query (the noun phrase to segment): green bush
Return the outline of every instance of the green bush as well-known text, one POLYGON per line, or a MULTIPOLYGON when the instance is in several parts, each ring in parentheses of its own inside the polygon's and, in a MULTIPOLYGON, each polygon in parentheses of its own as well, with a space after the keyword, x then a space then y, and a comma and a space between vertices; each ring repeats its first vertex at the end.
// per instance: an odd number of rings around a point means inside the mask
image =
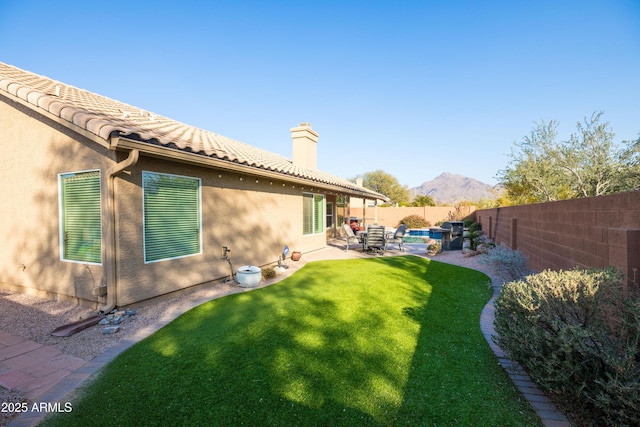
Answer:
POLYGON ((471 221, 469 224, 464 226, 467 227, 471 250, 476 251, 480 243, 482 243, 485 239, 484 234, 482 231, 482 226, 480 223, 471 221))
POLYGON ((417 229, 431 226, 430 222, 426 221, 422 216, 416 215, 410 215, 402 219, 401 219, 398 225, 404 224, 407 228, 412 229, 417 229))
POLYGON ((515 360, 521 364, 541 387, 571 405, 570 411, 598 425, 640 425, 640 293, 636 285, 623 290, 623 277, 612 269, 581 270, 577 269, 568 271, 545 271, 504 285, 495 307, 496 342, 515 360))
POLYGON ((511 280, 518 280, 523 278, 532 272, 527 267, 528 258, 518 250, 514 250, 504 245, 497 245, 488 249, 486 257, 482 261, 483 263, 493 265, 499 273, 505 275, 511 280))
POLYGON ((469 226, 467 226, 470 232, 474 232, 482 229, 482 227, 481 223, 476 222, 472 222, 469 226))

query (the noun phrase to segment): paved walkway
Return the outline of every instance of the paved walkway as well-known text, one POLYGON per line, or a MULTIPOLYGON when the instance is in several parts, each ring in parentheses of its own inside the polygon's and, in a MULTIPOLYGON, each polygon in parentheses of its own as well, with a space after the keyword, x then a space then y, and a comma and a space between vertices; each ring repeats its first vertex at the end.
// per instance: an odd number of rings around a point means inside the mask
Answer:
MULTIPOLYGON (((186 310, 169 310, 160 320, 139 330, 133 335, 121 341, 90 361, 64 354, 55 347, 42 345, 26 339, 0 331, 0 386, 17 391, 36 404, 49 404, 48 408, 41 411, 29 411, 21 414, 9 423, 7 427, 27 427, 37 425, 50 409, 64 411, 73 391, 92 375, 114 358, 134 344, 155 332, 181 315, 186 310)), ((493 342, 492 337, 496 333, 493 326, 494 314, 493 303, 499 292, 499 284, 494 282, 494 294, 482 313, 480 321, 482 332, 499 361, 519 390, 535 410, 546 427, 570 427, 568 420, 538 388, 518 364, 509 360, 503 350, 493 342)), ((260 287, 268 286, 292 274, 310 261, 329 259, 346 259, 358 257, 369 257, 373 255, 364 254, 358 249, 345 251, 341 242, 336 242, 335 246, 305 254, 299 262, 289 262, 289 267, 283 275, 262 283, 260 287)), ((398 251, 395 246, 384 255, 412 254, 420 256, 426 256, 426 245, 418 244, 405 244, 405 252, 398 251)), ((204 295, 201 300, 194 301, 193 307, 212 299, 204 295)), ((446 257, 435 257, 439 261, 456 263, 446 257)), ((233 292, 243 292, 251 289, 234 288, 233 292)), ((29 409, 33 408, 33 403, 29 403, 29 409)))
POLYGON ((63 379, 85 364, 85 360, 62 353, 58 348, 51 346, 46 346, 26 339, 20 336, 12 335, 0 330, 0 386, 17 391, 28 399, 34 401, 36 400, 63 379))

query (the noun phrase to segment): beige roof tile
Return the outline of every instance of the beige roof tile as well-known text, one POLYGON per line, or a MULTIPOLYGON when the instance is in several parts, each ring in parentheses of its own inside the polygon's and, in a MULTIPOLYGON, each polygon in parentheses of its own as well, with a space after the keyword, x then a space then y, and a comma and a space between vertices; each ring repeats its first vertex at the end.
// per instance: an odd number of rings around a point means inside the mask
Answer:
POLYGON ((5 92, 24 101, 35 109, 42 109, 107 141, 113 132, 117 132, 122 136, 132 136, 136 139, 152 144, 175 148, 213 158, 241 164, 256 169, 256 174, 260 174, 260 170, 275 172, 283 175, 283 179, 290 177, 300 178, 343 189, 348 193, 384 198, 383 196, 358 186, 346 180, 321 171, 301 168, 285 157, 212 132, 206 131, 118 101, 41 76, 0 62, 0 93, 5 92))

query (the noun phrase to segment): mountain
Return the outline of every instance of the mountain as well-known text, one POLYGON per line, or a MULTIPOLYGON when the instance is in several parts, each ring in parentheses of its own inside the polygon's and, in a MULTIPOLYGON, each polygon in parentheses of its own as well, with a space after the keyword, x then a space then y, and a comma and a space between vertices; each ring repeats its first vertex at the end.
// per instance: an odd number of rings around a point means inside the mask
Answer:
POLYGON ((410 188, 410 193, 413 197, 417 195, 428 195, 432 197, 436 203, 447 204, 452 204, 463 201, 477 201, 481 199, 495 199, 494 187, 474 179, 457 174, 447 173, 443 173, 430 181, 424 182, 421 186, 410 188))

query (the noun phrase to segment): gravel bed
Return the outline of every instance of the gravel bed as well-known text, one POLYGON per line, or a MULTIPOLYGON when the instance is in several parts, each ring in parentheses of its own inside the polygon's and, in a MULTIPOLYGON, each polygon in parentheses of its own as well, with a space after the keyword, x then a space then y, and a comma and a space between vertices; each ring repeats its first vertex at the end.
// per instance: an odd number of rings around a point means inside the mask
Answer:
POLYGON ((453 251, 449 252, 442 252, 431 258, 434 260, 452 264, 477 270, 487 274, 490 278, 494 287, 499 287, 504 283, 510 280, 505 272, 500 272, 492 265, 486 262, 486 254, 474 253, 466 255, 458 251, 453 251))
MULTIPOLYGON (((209 288, 196 290, 183 295, 137 308, 135 315, 129 317, 119 324, 120 331, 113 334, 102 334, 104 326, 96 325, 68 337, 55 337, 50 334, 55 328, 96 315, 95 311, 67 302, 58 302, 24 294, 0 290, 0 330, 42 344, 56 347, 65 353, 89 361, 120 341, 135 334, 141 329, 168 317, 173 318, 206 301, 222 295, 242 291, 238 287, 230 284, 218 284, 209 288)), ((0 403, 12 403, 29 402, 23 396, 13 391, 0 387, 0 403)), ((0 427, 7 425, 17 414, 0 412, 0 427)))
POLYGON ((65 353, 86 360, 90 360, 101 353, 106 349, 132 333, 140 327, 150 323, 155 319, 155 307, 147 307, 139 309, 139 315, 132 316, 120 325, 121 329, 119 333, 108 335, 102 334, 102 326, 94 326, 77 333, 69 337, 56 337, 51 335, 52 331, 58 327, 97 315, 95 311, 65 302, 58 302, 22 294, 4 291, 0 291, 0 329, 10 334, 17 335, 44 345, 55 346, 65 353))
MULTIPOLYGON (((55 328, 96 315, 95 311, 67 302, 59 302, 13 292, 0 290, 0 329, 10 334, 17 335, 44 345, 55 346, 65 353, 89 361, 123 339, 131 336, 141 329, 169 316, 174 317, 210 299, 245 290, 230 283, 220 283, 209 287, 190 292, 178 297, 136 308, 137 313, 120 324, 121 330, 114 334, 102 334, 103 326, 97 325, 68 337, 55 337, 50 334, 55 328)), ((504 281, 491 266, 482 262, 483 255, 465 256, 459 251, 441 253, 431 258, 437 261, 453 264, 482 271, 490 277, 494 286, 498 286, 504 281)), ((26 400, 17 393, 0 387, 0 402, 19 402, 26 400)), ((7 425, 9 414, 0 413, 0 426, 7 425)), ((261 285, 266 286, 278 280, 277 278, 261 285)))

